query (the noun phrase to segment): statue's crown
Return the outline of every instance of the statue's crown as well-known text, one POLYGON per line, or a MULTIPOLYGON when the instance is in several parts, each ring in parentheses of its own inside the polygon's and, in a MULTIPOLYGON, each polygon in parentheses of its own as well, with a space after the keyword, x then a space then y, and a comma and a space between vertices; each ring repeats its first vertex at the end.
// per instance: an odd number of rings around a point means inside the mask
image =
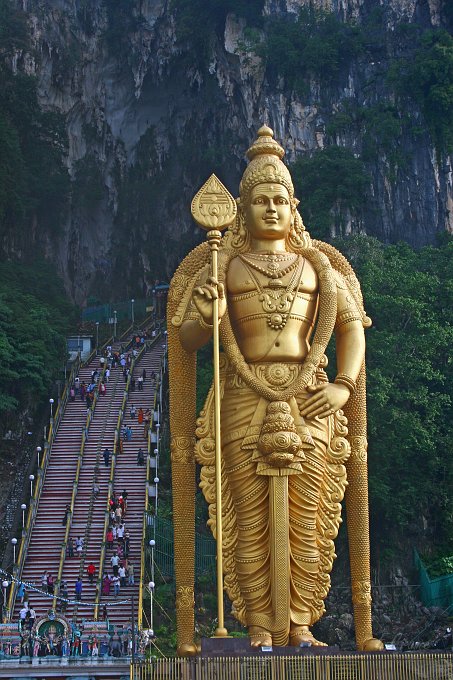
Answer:
POLYGON ((284 185, 287 189, 291 198, 294 196, 294 189, 290 174, 287 167, 282 161, 285 151, 273 137, 273 130, 264 124, 258 131, 258 138, 246 152, 249 164, 244 172, 240 186, 240 191, 241 199, 246 199, 251 189, 256 185, 260 183, 274 182, 284 185))

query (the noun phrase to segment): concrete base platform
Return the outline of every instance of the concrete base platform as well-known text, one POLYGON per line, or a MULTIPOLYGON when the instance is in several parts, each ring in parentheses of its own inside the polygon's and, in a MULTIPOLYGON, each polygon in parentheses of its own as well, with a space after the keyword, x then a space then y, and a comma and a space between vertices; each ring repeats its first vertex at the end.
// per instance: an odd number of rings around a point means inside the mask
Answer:
POLYGON ((324 647, 316 646, 292 647, 288 646, 282 647, 278 647, 274 646, 253 648, 250 644, 250 639, 247 637, 236 638, 233 637, 229 638, 202 638, 201 643, 201 658, 228 657, 285 656, 284 657, 306 655, 331 655, 340 653, 337 646, 324 647))
POLYGON ((22 657, 22 659, 0 660, 0 678, 7 678, 11 680, 22 678, 33 680, 40 678, 52 678, 60 680, 72 679, 83 680, 95 680, 102 678, 116 680, 130 680, 130 657, 117 659, 113 658, 100 658, 96 660, 80 658, 36 658, 22 657))

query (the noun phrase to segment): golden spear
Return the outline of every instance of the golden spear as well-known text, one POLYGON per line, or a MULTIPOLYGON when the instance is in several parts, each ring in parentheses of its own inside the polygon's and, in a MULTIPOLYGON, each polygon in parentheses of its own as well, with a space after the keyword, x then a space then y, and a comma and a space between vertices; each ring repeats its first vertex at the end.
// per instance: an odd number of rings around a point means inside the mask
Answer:
MULTIPOLYGON (((237 207, 235 200, 218 178, 213 173, 194 197, 191 206, 191 214, 200 227, 208 231, 207 237, 211 250, 211 276, 217 283, 218 275, 218 251, 221 238, 221 231, 231 224, 236 217, 237 207)), ((215 637, 227 637, 227 631, 224 625, 223 590, 222 520, 221 465, 221 434, 220 411, 220 380, 219 357, 219 302, 218 297, 213 300, 213 361, 214 385, 215 458, 216 486, 216 537, 217 577, 218 621, 215 637)))

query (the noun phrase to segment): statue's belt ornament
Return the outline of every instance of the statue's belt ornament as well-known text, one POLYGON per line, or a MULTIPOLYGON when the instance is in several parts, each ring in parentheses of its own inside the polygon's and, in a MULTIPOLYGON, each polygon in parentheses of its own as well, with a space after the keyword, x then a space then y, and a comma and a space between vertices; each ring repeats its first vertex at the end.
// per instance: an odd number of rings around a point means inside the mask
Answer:
POLYGON ((257 458, 262 457, 264 463, 279 468, 285 467, 288 463, 292 463, 296 460, 303 461, 305 457, 302 450, 303 448, 302 442, 297 432, 289 405, 283 401, 274 401, 268 405, 260 436, 257 445, 257 458))

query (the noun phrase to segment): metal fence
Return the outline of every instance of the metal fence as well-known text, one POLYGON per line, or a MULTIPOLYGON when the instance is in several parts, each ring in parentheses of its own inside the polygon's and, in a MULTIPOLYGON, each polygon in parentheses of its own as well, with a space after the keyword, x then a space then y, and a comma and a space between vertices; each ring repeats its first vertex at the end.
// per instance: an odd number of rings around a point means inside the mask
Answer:
POLYGON ((426 568, 417 552, 414 548, 414 557, 415 565, 418 570, 421 588, 421 598, 425 606, 436 606, 445 608, 450 607, 450 612, 453 612, 453 574, 449 574, 431 579, 426 568))
POLYGON ((116 311, 117 320, 132 319, 132 312, 136 321, 143 319, 146 314, 146 307, 152 305, 152 300, 139 299, 135 299, 133 305, 131 300, 109 303, 85 308, 82 312, 82 322, 88 322, 113 323, 114 313, 116 311))
POLYGON ((131 679, 136 680, 333 680, 451 680, 453 676, 453 655, 449 653, 402 654, 398 653, 377 653, 373 654, 277 656, 230 657, 183 659, 178 658, 160 659, 134 664, 131 668, 131 679))
MULTIPOLYGON (((174 578, 174 552, 173 525, 171 521, 155 516, 151 513, 147 513, 146 521, 147 525, 147 530, 146 545, 148 545, 149 539, 155 538, 154 558, 159 572, 166 578, 174 578)), ((210 572, 215 573, 216 555, 216 545, 214 540, 211 536, 202 534, 196 532, 195 541, 195 571, 197 575, 205 574, 210 572)))

